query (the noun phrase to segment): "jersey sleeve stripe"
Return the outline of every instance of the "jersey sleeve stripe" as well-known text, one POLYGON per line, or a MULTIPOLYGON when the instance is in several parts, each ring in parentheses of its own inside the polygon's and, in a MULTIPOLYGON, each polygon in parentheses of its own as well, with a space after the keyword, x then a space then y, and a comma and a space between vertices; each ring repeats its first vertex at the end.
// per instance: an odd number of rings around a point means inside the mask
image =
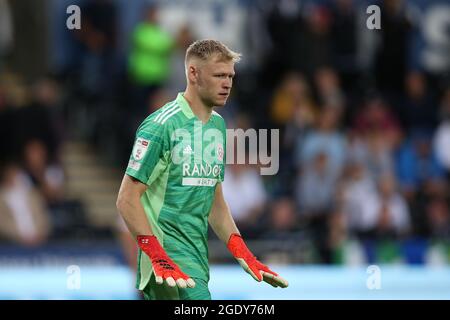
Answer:
POLYGON ((155 117, 154 121, 157 122, 166 114, 175 108, 177 105, 176 101, 170 103, 164 110, 155 117))
POLYGON ((179 108, 174 110, 166 116, 165 117, 165 118, 161 120, 161 124, 163 124, 171 117, 175 114, 181 111, 181 109, 179 108))

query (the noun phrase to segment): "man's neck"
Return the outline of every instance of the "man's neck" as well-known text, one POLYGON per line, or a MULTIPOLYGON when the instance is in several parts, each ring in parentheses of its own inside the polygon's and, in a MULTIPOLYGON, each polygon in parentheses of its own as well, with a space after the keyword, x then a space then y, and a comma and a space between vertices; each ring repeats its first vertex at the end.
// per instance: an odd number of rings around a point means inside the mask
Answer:
POLYGON ((191 109, 195 116, 196 116, 204 123, 208 122, 211 116, 214 107, 205 105, 204 102, 200 99, 198 95, 194 93, 188 88, 187 88, 183 94, 184 97, 188 103, 191 109))

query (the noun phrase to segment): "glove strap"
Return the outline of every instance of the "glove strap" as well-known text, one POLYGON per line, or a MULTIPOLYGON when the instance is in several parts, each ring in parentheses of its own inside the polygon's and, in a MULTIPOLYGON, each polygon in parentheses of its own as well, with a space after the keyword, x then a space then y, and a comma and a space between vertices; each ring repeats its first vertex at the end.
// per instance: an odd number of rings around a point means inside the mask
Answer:
POLYGON ((232 233, 228 241, 227 247, 232 254, 235 258, 242 258, 249 261, 252 260, 256 260, 256 258, 251 252, 248 248, 240 235, 236 233, 232 233))
POLYGON ((155 235, 150 236, 146 235, 140 235, 138 236, 137 237, 137 242, 140 249, 144 251, 152 260, 158 257, 165 256, 166 254, 165 250, 163 249, 155 235))

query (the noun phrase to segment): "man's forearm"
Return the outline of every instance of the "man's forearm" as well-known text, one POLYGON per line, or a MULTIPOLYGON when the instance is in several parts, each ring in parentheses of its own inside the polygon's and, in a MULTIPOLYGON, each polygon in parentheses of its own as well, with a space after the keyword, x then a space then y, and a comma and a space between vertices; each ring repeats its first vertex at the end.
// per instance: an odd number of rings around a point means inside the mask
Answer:
POLYGON ((117 207, 127 226, 135 240, 138 235, 153 235, 153 233, 150 224, 149 224, 143 207, 141 204, 139 199, 130 198, 126 197, 119 197, 117 204, 117 207))
POLYGON ((214 206, 211 212, 209 219, 210 224, 214 232, 215 232, 219 239, 226 243, 228 242, 229 238, 232 233, 240 233, 231 215, 229 207, 226 203, 222 203, 222 204, 214 206))

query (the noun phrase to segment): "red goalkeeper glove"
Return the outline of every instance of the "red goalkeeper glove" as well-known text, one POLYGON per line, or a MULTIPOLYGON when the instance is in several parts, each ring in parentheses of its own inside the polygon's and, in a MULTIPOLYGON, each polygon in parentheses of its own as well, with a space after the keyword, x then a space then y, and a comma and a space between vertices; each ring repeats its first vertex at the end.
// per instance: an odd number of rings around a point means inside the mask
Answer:
POLYGON ((141 236, 137 236, 137 241, 140 248, 143 251, 149 256, 152 263, 153 271, 155 275, 156 283, 161 284, 165 281, 171 287, 177 286, 181 288, 191 287, 190 288, 195 287, 195 281, 181 271, 179 267, 170 259, 165 251, 160 244, 158 240, 155 236, 141 236))
POLYGON ((229 250, 237 260, 244 270, 252 276, 257 282, 264 281, 275 287, 287 288, 288 282, 259 261, 257 259, 250 251, 245 244, 242 238, 239 234, 233 233, 230 237, 227 246, 229 250))

